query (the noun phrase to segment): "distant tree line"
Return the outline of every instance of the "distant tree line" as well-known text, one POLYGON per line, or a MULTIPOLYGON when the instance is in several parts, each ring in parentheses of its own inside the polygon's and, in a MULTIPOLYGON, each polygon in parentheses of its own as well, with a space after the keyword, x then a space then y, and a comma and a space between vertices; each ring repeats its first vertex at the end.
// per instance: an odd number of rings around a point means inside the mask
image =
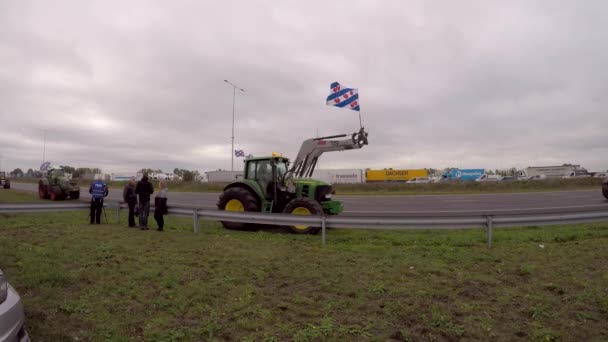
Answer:
MULTIPOLYGON (((97 174, 102 173, 100 168, 76 168, 66 165, 62 165, 57 168, 63 170, 63 172, 72 174, 72 177, 78 178, 82 175, 87 174, 97 174)), ((20 168, 16 168, 8 174, 12 177, 20 178, 21 177, 42 177, 43 173, 38 170, 34 171, 31 167, 25 172, 20 168)))

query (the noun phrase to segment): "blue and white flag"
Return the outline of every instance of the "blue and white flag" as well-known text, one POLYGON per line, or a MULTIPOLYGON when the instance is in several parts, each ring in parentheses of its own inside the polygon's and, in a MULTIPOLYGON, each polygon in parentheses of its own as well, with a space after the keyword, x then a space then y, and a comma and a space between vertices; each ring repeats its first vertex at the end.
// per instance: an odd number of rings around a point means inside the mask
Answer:
POLYGON ((358 89, 348 88, 343 86, 337 82, 334 82, 330 85, 331 91, 330 95, 327 98, 327 105, 351 109, 351 110, 360 111, 360 108, 358 100, 358 89))
POLYGON ((236 157, 245 157, 245 153, 244 150, 234 150, 234 153, 236 157))

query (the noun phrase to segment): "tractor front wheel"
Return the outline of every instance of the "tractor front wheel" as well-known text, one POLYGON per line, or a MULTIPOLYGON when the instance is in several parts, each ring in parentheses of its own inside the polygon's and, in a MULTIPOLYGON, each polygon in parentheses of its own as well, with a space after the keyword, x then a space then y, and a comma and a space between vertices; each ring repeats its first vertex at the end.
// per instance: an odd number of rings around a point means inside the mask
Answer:
POLYGON ((39 184, 38 193, 40 198, 43 199, 48 199, 49 197, 47 186, 40 182, 39 184))
POLYGON ((602 192, 605 198, 608 199, 608 181, 606 182, 604 182, 602 186, 602 192))
POLYGON ((70 192, 70 199, 77 200, 75 199, 79 199, 80 192, 78 191, 74 191, 70 192))
MULTIPOLYGON (((220 197, 217 205, 219 210, 238 212, 261 212, 261 206, 259 200, 247 189, 240 187, 226 189, 220 197)), ((244 229, 252 227, 246 223, 222 221, 224 228, 229 229, 244 229)))
POLYGON ((52 185, 48 187, 48 191, 50 199, 53 201, 57 201, 65 199, 66 195, 65 195, 60 187, 55 185, 52 185))
MULTIPOLYGON (((323 209, 321 205, 316 201, 312 199, 308 198, 295 198, 288 203, 285 208, 283 212, 296 215, 323 215, 323 209)), ((317 227, 302 225, 296 225, 292 226, 287 227, 290 232, 300 234, 314 234, 318 233, 321 228, 317 227)))

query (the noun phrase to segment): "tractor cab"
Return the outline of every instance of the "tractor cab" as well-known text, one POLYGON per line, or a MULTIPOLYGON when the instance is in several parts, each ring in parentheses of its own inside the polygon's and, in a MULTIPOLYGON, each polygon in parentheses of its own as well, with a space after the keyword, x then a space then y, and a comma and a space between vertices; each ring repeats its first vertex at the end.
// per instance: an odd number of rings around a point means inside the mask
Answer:
POLYGON ((250 158, 246 160, 244 179, 257 183, 262 193, 262 197, 268 199, 272 199, 276 198, 277 192, 281 188, 283 188, 283 180, 288 169, 289 161, 287 158, 283 158, 280 153, 273 153, 272 157, 264 157, 250 158))
POLYGON ((0 187, 1 187, 5 189, 9 189, 10 187, 10 181, 8 180, 6 176, 6 172, 0 172, 0 187))
POLYGON ((49 183, 52 185, 60 185, 64 178, 64 175, 63 170, 59 169, 52 169, 48 171, 48 175, 49 183))

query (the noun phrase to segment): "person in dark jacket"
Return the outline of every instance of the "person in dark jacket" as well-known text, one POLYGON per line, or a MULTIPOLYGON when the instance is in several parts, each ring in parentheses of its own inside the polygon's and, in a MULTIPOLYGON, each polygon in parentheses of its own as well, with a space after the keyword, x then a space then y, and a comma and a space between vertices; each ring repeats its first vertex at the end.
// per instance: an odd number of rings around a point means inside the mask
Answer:
POLYGON ((139 212, 139 225, 141 230, 148 230, 148 219, 150 207, 150 197, 154 190, 152 183, 150 183, 147 173, 144 173, 143 178, 137 183, 135 191, 139 198, 138 210, 139 212))
POLYGON ((128 212, 128 223, 129 227, 136 227, 134 216, 135 205, 137 204, 137 196, 135 192, 136 184, 135 176, 130 178, 129 182, 125 186, 123 190, 123 201, 128 204, 129 211, 128 212))
POLYGON ((92 184, 89 189, 89 194, 91 194, 91 198, 90 215, 89 213, 90 220, 90 224, 96 223, 99 224, 101 223, 101 213, 103 209, 103 199, 108 195, 109 191, 106 184, 102 180, 100 175, 92 184))
POLYGON ((163 231, 164 224, 164 220, 163 215, 167 214, 168 210, 167 203, 167 191, 168 191, 167 187, 166 182, 162 181, 159 184, 160 189, 155 198, 155 204, 154 219, 156 220, 158 227, 157 231, 163 231))

